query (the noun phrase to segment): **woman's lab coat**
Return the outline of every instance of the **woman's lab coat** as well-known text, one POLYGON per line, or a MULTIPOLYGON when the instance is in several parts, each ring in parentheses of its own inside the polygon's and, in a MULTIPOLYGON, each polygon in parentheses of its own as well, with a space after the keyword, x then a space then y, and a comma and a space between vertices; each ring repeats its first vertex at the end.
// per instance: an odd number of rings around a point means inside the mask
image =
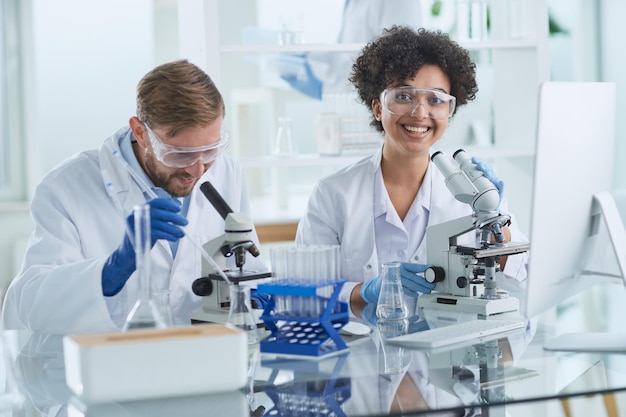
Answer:
MULTIPOLYGON (((374 219, 374 191, 375 175, 380 166, 382 151, 382 146, 377 153, 337 172, 321 180, 316 186, 310 198, 306 212, 298 226, 296 239, 297 243, 310 245, 321 244, 341 244, 341 274, 348 282, 342 288, 340 299, 347 301, 352 290, 359 283, 379 276, 379 263, 375 242, 374 219)), ((472 213, 471 206, 457 201, 445 184, 443 174, 430 162, 431 180, 431 204, 428 222, 429 226, 466 216, 472 213)), ((511 278, 518 283, 526 279, 527 253, 508 257, 504 272, 506 279, 511 278)), ((407 258, 412 262, 427 264, 426 238, 424 238, 417 251, 407 258)), ((512 241, 523 242, 528 240, 521 234, 512 215, 512 223, 510 227, 512 241)), ((456 239, 459 244, 474 244, 476 236, 474 232, 470 232, 456 239)), ((507 212, 506 201, 503 201, 501 209, 503 213, 507 212)))
MULTIPOLYGON (((7 292, 4 311, 5 325, 9 328, 24 328, 43 333, 83 333, 120 330, 128 312, 138 297, 136 273, 132 275, 121 292, 113 297, 103 297, 101 280, 103 265, 112 252, 121 244, 125 231, 125 218, 137 204, 143 204, 146 200, 141 189, 131 178, 122 159, 114 156, 115 149, 120 155, 119 139, 128 133, 127 126, 105 140, 100 149, 82 152, 66 160, 49 172, 35 190, 31 206, 35 227, 28 243, 22 269, 12 282, 7 292), (117 212, 113 192, 123 207, 124 213, 117 212), (113 188, 105 187, 110 180, 113 188)), ((210 181, 234 211, 249 214, 246 182, 241 168, 226 155, 222 155, 198 182, 191 193, 186 233, 202 244, 224 233, 224 221, 198 188, 203 182, 210 181)), ((174 260, 168 241, 158 240, 151 251, 151 279, 170 279, 170 303, 175 320, 189 324, 191 310, 201 306, 201 298, 191 292, 192 282, 201 276, 201 255, 188 238, 184 237, 179 242, 177 255, 174 260)), ((246 265, 254 265, 253 269, 263 264, 250 256, 246 265)))

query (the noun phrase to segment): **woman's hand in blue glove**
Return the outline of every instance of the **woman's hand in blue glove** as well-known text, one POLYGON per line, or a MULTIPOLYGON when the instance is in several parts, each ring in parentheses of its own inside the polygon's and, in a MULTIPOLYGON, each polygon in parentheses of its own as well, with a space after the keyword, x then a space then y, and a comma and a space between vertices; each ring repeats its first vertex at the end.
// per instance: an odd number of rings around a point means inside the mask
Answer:
MULTIPOLYGON (((160 198, 156 198, 147 203, 150 205, 151 247, 160 239, 176 241, 185 235, 181 227, 187 225, 187 219, 179 214, 181 207, 179 200, 160 198)), ((112 296, 118 293, 123 287, 136 268, 134 247, 127 233, 122 243, 105 262, 102 273, 102 287, 104 296, 112 296)), ((126 220, 130 235, 134 237, 134 214, 130 213, 126 220)))
POLYGON ((435 285, 426 281, 423 274, 431 265, 420 264, 416 263, 402 262, 400 269, 401 278, 403 286, 404 293, 409 296, 417 298, 421 292, 427 294, 431 292, 435 285))
MULTIPOLYGON (((423 278, 423 273, 430 265, 402 262, 400 269, 401 281, 403 286, 403 290, 405 294, 411 297, 418 297, 420 293, 430 293, 434 287, 434 284, 428 282, 423 278)), ((360 292, 361 298, 368 303, 376 303, 381 289, 382 277, 378 277, 363 283, 360 292)))
POLYGON ((252 304, 252 307, 258 309, 265 309, 270 300, 270 295, 261 293, 258 292, 257 289, 254 288, 250 290, 250 296, 252 304))

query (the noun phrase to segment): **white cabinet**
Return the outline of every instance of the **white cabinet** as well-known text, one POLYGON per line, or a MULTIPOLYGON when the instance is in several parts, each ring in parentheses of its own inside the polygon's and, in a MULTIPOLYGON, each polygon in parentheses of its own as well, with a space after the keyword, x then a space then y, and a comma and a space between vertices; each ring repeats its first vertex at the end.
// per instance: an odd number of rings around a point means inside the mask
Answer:
MULTIPOLYGON (((327 104, 307 97, 289 88, 274 69, 274 60, 282 54, 327 53, 358 53, 364 44, 338 44, 333 42, 339 30, 342 2, 330 1, 331 10, 315 10, 310 7, 324 8, 327 3, 282 1, 286 8, 275 7, 282 0, 178 0, 180 55, 204 67, 223 93, 227 106, 226 123, 234 139, 231 152, 246 166, 253 204, 265 201, 263 208, 253 207, 254 220, 262 222, 298 220, 311 188, 320 176, 360 159, 366 154, 347 150, 338 157, 322 157, 318 155, 315 140, 315 117, 327 104), (291 158, 273 156, 273 149, 278 117, 292 117, 299 155, 291 158), (305 30, 296 36, 305 36, 300 44, 280 44, 280 23, 289 20, 305 30), (306 27, 322 27, 312 38, 306 27)), ((479 90, 478 99, 460 110, 438 147, 446 152, 462 146, 470 153, 491 161, 507 185, 507 194, 524 229, 528 223, 530 204, 528 200, 532 183, 532 159, 535 139, 538 85, 548 79, 547 39, 548 35, 547 0, 492 0, 488 2, 490 29, 485 41, 458 41, 471 51, 478 64, 479 90)), ((454 39, 457 2, 470 0, 444 0, 442 10, 454 17, 448 26, 454 39)), ((369 129, 367 119, 362 112, 355 119, 357 124, 369 129)), ((429 19, 425 26, 438 25, 437 19, 429 19)), ((430 10, 430 0, 423 0, 425 12, 430 10)))

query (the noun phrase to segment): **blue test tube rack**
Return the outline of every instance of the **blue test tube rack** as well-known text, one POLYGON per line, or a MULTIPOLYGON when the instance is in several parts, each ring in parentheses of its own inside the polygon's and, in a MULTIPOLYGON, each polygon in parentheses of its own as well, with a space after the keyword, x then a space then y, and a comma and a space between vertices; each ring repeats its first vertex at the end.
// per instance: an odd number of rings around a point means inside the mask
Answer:
POLYGON ((340 329, 349 321, 348 304, 337 299, 345 280, 339 280, 309 281, 301 279, 291 279, 287 278, 265 283, 259 284, 257 289, 258 293, 270 295, 270 300, 265 307, 261 317, 271 334, 260 342, 260 352, 269 353, 317 357, 349 349, 339 334, 340 329), (283 306, 278 307, 277 303, 299 307, 290 309, 283 306), (313 306, 309 310, 306 306, 313 306))
POLYGON ((263 415, 267 417, 304 417, 310 415, 318 417, 346 417, 341 405, 351 397, 351 379, 346 376, 341 377, 341 370, 347 359, 347 353, 338 355, 316 361, 288 361, 279 359, 270 361, 262 361, 262 366, 273 369, 267 385, 261 389, 271 398, 274 406, 263 415), (293 372, 294 378, 288 383, 276 384, 276 378, 281 370, 289 370, 293 372), (322 364, 322 361, 334 361, 323 365, 333 365, 330 374, 327 366, 314 366, 322 364))

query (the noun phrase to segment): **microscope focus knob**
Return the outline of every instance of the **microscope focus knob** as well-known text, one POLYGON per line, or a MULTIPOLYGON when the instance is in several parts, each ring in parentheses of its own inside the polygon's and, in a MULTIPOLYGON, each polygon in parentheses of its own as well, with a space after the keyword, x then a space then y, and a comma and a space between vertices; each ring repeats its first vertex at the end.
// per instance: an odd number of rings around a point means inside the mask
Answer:
POLYGON ((202 296, 210 296, 213 292, 213 284, 211 279, 207 277, 202 277, 195 280, 192 284, 192 290, 195 295, 202 296))
POLYGON ((460 288, 464 288, 468 286, 469 282, 469 281, 466 277, 462 276, 459 276, 456 281, 457 287, 460 288))
POLYGON ((445 272, 444 268, 437 266, 431 266, 425 270, 424 275, 425 280, 430 283, 434 283, 443 281, 445 278, 445 272))

